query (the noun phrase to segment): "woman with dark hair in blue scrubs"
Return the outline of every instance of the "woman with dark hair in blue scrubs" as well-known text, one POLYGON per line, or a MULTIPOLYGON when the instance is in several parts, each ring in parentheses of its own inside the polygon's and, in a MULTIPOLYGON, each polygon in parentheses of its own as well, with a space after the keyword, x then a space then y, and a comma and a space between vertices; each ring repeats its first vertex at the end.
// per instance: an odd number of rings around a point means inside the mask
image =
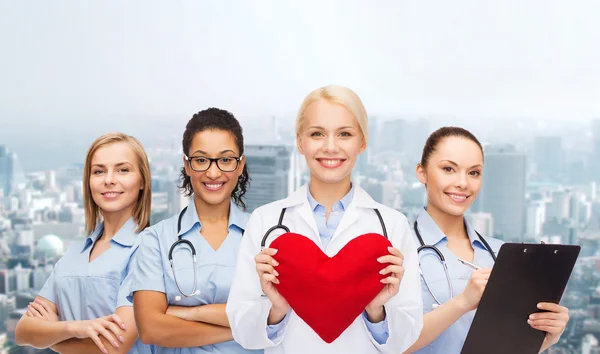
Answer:
MULTIPOLYGON (((480 236, 464 218, 464 214, 479 193, 484 164, 483 150, 477 138, 467 130, 456 127, 443 127, 432 133, 425 144, 421 161, 416 168, 417 177, 425 185, 427 194, 427 207, 422 210, 411 228, 417 246, 428 245, 419 252, 424 313, 424 325, 418 340, 406 353, 449 354, 460 353, 493 265, 502 241, 489 237, 480 236), (445 259, 447 270, 442 265, 441 258, 445 259), (475 271, 469 263, 481 268, 475 271)), ((537 306, 542 311, 531 315, 527 322, 534 328, 547 333, 540 352, 557 343, 569 319, 567 308, 553 303, 541 303, 537 306)))
POLYGON ((242 348, 233 338, 225 310, 237 258, 237 253, 249 215, 245 211, 243 199, 249 180, 245 162, 242 129, 236 118, 225 110, 211 108, 195 114, 187 124, 183 137, 183 149, 182 190, 192 197, 186 208, 181 212, 147 229, 142 233, 143 239, 134 269, 134 279, 132 289, 135 314, 142 342, 155 345, 156 353, 247 353, 254 352, 242 348))

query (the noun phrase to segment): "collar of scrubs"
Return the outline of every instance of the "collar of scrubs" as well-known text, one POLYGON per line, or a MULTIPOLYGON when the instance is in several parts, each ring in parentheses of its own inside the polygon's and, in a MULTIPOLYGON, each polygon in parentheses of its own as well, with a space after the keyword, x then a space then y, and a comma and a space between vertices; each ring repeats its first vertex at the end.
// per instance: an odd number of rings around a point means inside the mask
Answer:
MULTIPOLYGON (((181 229, 178 235, 184 235, 197 225, 201 226, 197 213, 195 205, 194 198, 190 198, 187 209, 182 218, 181 229)), ((242 232, 243 232, 247 221, 249 217, 247 213, 243 212, 231 199, 230 201, 230 213, 228 223, 228 229, 230 230, 234 227, 238 228, 242 232)))
MULTIPOLYGON (((444 239, 447 238, 446 236, 424 208, 419 214, 417 218, 419 232, 425 244, 435 246, 444 239)), ((476 245, 485 250, 486 248, 481 242, 476 232, 466 220, 464 220, 468 236, 472 245, 476 245)))
MULTIPOLYGON (((122 227, 116 233, 111 240, 124 246, 128 246, 129 247, 133 246, 138 234, 137 229, 137 225, 131 216, 122 227)), ((104 226, 104 220, 97 225, 95 229, 87 238, 83 248, 81 252, 83 252, 89 247, 96 242, 99 237, 103 234, 104 226)))
MULTIPOLYGON (((349 198, 350 202, 346 206, 346 210, 352 203, 355 207, 359 207, 372 209, 377 208, 381 208, 381 205, 374 201, 369 194, 360 187, 352 185, 353 193, 352 198, 349 198)), ((282 200, 280 205, 284 208, 287 208, 295 206, 306 203, 310 205, 308 195, 308 183, 307 183, 291 194, 286 199, 282 200)))
MULTIPOLYGON (((345 211, 352 200, 354 195, 354 185, 352 185, 350 191, 340 200, 333 205, 332 211, 345 211)), ((309 188, 307 188, 307 193, 308 201, 313 211, 318 211, 327 212, 324 206, 315 200, 311 193, 309 188)))

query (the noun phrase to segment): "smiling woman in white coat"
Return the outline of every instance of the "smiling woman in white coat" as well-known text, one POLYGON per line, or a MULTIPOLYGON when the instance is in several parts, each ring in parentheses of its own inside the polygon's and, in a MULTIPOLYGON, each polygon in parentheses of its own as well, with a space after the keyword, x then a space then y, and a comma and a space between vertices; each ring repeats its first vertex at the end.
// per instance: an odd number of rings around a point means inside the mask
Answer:
POLYGON ((297 147, 306 160, 310 173, 310 181, 287 198, 257 208, 249 219, 239 251, 236 269, 226 309, 234 339, 244 347, 250 349, 265 349, 265 353, 401 353, 413 344, 418 337, 423 324, 422 303, 416 248, 405 215, 376 202, 362 189, 351 181, 351 173, 358 157, 366 148, 368 139, 368 118, 360 98, 350 89, 339 86, 326 86, 313 91, 305 99, 299 111, 296 122, 297 147), (381 266, 383 288, 365 308, 335 340, 328 344, 291 308, 288 302, 278 291, 277 250, 268 246, 281 232, 268 237, 265 248, 261 250, 261 242, 265 234, 272 226, 277 225, 283 208, 287 208, 282 222, 291 232, 308 237, 326 256, 333 257, 351 241, 367 233, 381 233, 384 225, 391 245, 388 252, 377 259, 381 266))

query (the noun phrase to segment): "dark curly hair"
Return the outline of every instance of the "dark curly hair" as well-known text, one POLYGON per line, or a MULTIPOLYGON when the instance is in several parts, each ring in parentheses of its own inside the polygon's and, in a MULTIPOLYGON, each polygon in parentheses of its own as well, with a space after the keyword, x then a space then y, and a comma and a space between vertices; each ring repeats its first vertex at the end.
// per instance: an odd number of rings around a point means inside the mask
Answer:
MULTIPOLYGON (((182 140, 182 147, 185 154, 189 156, 190 152, 191 144, 195 134, 207 130, 218 130, 230 132, 234 138, 241 157, 244 152, 244 143, 241 125, 237 119, 228 111, 216 108, 209 108, 196 113, 188 122, 182 140)), ((242 199, 246 192, 250 181, 247 164, 244 164, 243 170, 232 193, 232 198, 236 204, 246 210, 246 206, 242 199)), ((179 187, 186 196, 192 196, 193 190, 190 177, 186 173, 184 166, 181 170, 181 183, 179 187)))

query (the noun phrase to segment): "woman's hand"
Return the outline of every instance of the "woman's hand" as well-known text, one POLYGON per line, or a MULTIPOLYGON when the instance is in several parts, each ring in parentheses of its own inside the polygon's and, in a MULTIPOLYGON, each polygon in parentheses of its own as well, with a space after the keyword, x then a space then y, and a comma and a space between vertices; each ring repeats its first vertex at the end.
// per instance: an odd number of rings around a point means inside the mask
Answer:
POLYGON ((29 303, 28 308, 26 315, 30 317, 36 317, 44 319, 49 321, 58 322, 59 320, 58 315, 52 307, 44 301, 40 300, 36 298, 33 302, 29 303))
POLYGON ((548 312, 540 312, 532 314, 529 317, 528 322, 532 328, 547 332, 544 342, 549 346, 557 343, 565 329, 569 319, 568 308, 552 303, 543 302, 538 304, 538 308, 548 312))
POLYGON ((387 247, 390 254, 381 257, 377 259, 378 262, 384 264, 389 264, 379 272, 384 275, 389 274, 389 276, 381 280, 382 283, 386 284, 382 290, 379 293, 365 308, 369 321, 374 323, 383 321, 385 318, 385 314, 383 305, 399 292, 399 287, 405 271, 403 265, 404 256, 402 254, 398 249, 391 247, 387 247))
POLYGON ((273 305, 270 312, 268 322, 270 324, 278 323, 283 319, 290 308, 290 306, 286 299, 279 293, 274 284, 279 284, 277 277, 279 275, 275 268, 279 263, 271 256, 276 254, 277 250, 269 248, 264 248, 255 258, 256 270, 260 279, 262 291, 269 299, 273 305))
POLYGON ((482 268, 473 271, 469 279, 464 291, 457 296, 461 301, 461 303, 465 309, 465 310, 470 311, 476 309, 478 306, 488 281, 492 268, 482 268))
POLYGON ((125 323, 115 314, 110 315, 93 320, 73 321, 69 323, 69 327, 73 337, 81 339, 90 338, 98 347, 102 352, 107 353, 107 351, 99 337, 100 335, 107 339, 115 349, 119 347, 118 341, 124 342, 123 331, 125 328, 125 323))

